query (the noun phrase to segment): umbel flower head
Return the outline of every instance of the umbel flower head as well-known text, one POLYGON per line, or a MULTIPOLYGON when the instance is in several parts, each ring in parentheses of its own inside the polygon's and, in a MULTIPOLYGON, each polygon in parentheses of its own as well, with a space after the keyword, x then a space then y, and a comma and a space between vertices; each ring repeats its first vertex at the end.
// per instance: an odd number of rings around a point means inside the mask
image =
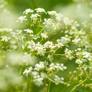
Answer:
MULTIPOLYGON (((48 84, 51 82, 55 83, 56 85, 61 84, 65 84, 68 86, 70 86, 71 82, 77 83, 75 82, 79 80, 78 84, 79 82, 81 85, 84 81, 81 82, 82 78, 87 80, 91 75, 90 75, 92 71, 92 54, 89 48, 91 49, 90 43, 87 40, 86 32, 84 32, 82 28, 80 30, 79 26, 80 27, 77 21, 71 20, 60 13, 58 13, 55 11, 47 11, 47 12, 42 8, 37 8, 33 10, 29 8, 30 9, 27 9, 23 12, 24 16, 20 16, 17 20, 17 22, 27 24, 27 27, 21 30, 22 29, 13 30, 9 28, 0 28, 0 40, 1 44, 0 45, 2 52, 4 52, 4 55, 1 59, 1 55, 0 58, 1 62, 3 57, 4 59, 8 65, 3 65, 4 68, 4 66, 11 67, 11 66, 17 68, 16 71, 18 71, 18 74, 22 75, 26 80, 27 77, 27 87, 29 84, 29 82, 33 83, 38 86, 40 87, 40 86, 45 84, 48 88, 48 84), (67 65, 64 61, 64 59, 68 60, 65 62, 69 62, 73 61, 75 62, 77 66, 76 69, 78 69, 78 74, 77 71, 72 73, 73 72, 68 73, 70 74, 70 80, 69 82, 65 82, 63 75, 63 72, 66 73, 66 69, 68 69, 67 65), (45 15, 46 17, 44 18, 43 16, 45 15), (58 35, 59 33, 59 37, 58 35)), ((76 88, 78 86, 77 84, 76 88)))

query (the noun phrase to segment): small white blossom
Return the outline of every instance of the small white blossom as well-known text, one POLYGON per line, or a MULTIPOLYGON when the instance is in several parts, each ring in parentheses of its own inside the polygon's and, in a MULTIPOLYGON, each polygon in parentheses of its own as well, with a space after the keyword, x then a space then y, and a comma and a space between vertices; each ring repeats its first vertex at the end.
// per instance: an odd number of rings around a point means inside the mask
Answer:
POLYGON ((45 48, 52 48, 54 46, 53 42, 49 41, 47 41, 44 45, 45 48))
POLYGON ((35 47, 35 49, 37 52, 37 54, 44 56, 46 50, 43 45, 42 45, 38 42, 35 47))
POLYGON ((84 63, 83 62, 82 60, 78 59, 76 59, 75 63, 80 64, 84 63))
POLYGON ((26 16, 20 16, 17 21, 17 22, 24 23, 22 22, 27 21, 26 16))
POLYGON ((0 37, 2 38, 1 41, 3 41, 7 42, 11 37, 3 36, 0 37))
POLYGON ((26 31, 28 33, 33 33, 33 30, 27 29, 23 30, 26 31))
POLYGON ((56 11, 48 11, 47 13, 51 16, 55 16, 57 14, 56 11))
POLYGON ((48 38, 48 37, 45 33, 41 33, 41 37, 44 39, 48 38))
POLYGON ((35 9, 37 13, 41 13, 44 12, 45 14, 45 10, 42 8, 39 8, 35 9))
POLYGON ((45 68, 44 62, 40 62, 39 64, 36 64, 34 70, 40 71, 40 70, 45 68))
POLYGON ((8 28, 0 28, 0 32, 12 32, 13 30, 14 29, 8 28))
POLYGON ((23 13, 23 14, 27 14, 27 15, 34 12, 34 10, 30 9, 26 9, 23 13))
POLYGON ((40 18, 40 15, 38 14, 33 14, 30 16, 31 20, 32 20, 36 21, 39 16, 40 18))
POLYGON ((33 79, 33 82, 38 86, 39 86, 43 85, 43 81, 42 83, 43 79, 44 78, 42 78, 38 76, 38 77, 33 79))
POLYGON ((48 75, 46 73, 42 72, 41 73, 41 77, 43 78, 47 78, 48 75))
POLYGON ((64 78, 62 76, 61 78, 56 75, 55 76, 54 81, 55 79, 55 84, 58 85, 60 83, 64 83, 63 79, 64 81, 64 78))
POLYGON ((54 29, 55 27, 55 23, 54 25, 53 19, 49 19, 51 18, 47 19, 45 17, 43 24, 44 26, 45 24, 46 28, 50 28, 54 29))
POLYGON ((66 58, 70 59, 70 60, 74 58, 73 54, 72 56, 73 52, 74 51, 68 50, 66 47, 65 52, 66 58))
POLYGON ((30 67, 24 71, 23 74, 29 75, 27 74, 31 73, 33 68, 31 67, 30 67))
POLYGON ((33 71, 31 72, 33 77, 35 78, 40 74, 36 71, 33 71))
POLYGON ((56 20, 59 22, 63 21, 63 15, 59 13, 60 14, 56 14, 56 20))

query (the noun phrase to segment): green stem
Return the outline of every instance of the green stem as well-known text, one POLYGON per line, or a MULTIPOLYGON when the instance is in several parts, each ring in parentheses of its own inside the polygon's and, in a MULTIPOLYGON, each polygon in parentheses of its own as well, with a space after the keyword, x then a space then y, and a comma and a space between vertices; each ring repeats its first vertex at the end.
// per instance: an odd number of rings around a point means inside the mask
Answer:
POLYGON ((36 34, 40 34, 45 28, 44 26, 43 29, 39 31, 40 32, 36 34))
POLYGON ((46 92, 47 92, 48 87, 47 89, 48 86, 47 85, 46 78, 45 80, 46 92))
POLYGON ((29 75, 28 73, 27 80, 27 92, 29 92, 29 75))
POLYGON ((86 81, 89 77, 89 75, 86 79, 74 87, 70 92, 72 92, 79 86, 86 81))
POLYGON ((48 92, 50 92, 50 88, 51 82, 50 80, 49 83, 48 92))

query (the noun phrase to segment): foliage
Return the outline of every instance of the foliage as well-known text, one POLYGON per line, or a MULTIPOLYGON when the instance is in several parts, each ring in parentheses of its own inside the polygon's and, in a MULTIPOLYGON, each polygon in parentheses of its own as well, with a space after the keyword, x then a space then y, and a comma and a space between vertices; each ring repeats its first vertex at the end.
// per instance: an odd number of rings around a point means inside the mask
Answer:
MULTIPOLYGON (((85 1, 87 0, 82 0, 81 2, 77 0, 75 0, 76 6, 80 5, 79 6, 77 12, 79 9, 83 9, 82 5, 86 5, 86 8, 88 12, 86 16, 87 17, 88 17, 85 21, 79 18, 81 17, 82 19, 83 13, 79 13, 82 16, 77 16, 73 19, 69 18, 62 14, 52 10, 50 9, 62 1, 62 4, 67 4, 72 3, 72 1, 66 2, 63 0, 56 0, 58 1, 52 0, 57 4, 53 3, 51 7, 49 4, 48 8, 41 6, 44 8, 38 8, 37 3, 41 2, 43 1, 38 0, 37 2, 34 0, 30 1, 26 0, 28 1, 23 1, 24 3, 27 2, 27 3, 32 2, 34 7, 35 8, 30 8, 25 4, 26 5, 20 9, 22 9, 26 8, 21 16, 17 18, 16 23, 17 21, 17 25, 21 25, 21 26, 13 28, 12 24, 10 24, 11 28, 7 26, 0 22, 0 92, 91 92, 92 90, 92 54, 91 39, 92 23, 92 19, 91 6, 88 6, 88 3, 92 4, 91 0, 85 1)), ((0 10, 1 14, 5 11, 5 6, 8 6, 6 2, 6 1, 2 0, 0 1, 1 5, 0 10)), ((22 1, 6 0, 9 4, 13 3, 15 8, 16 4, 20 4, 21 2, 22 1)), ((44 1, 49 3, 50 4, 51 0, 47 1, 44 1)), ((11 15, 9 11, 7 12, 11 15)))

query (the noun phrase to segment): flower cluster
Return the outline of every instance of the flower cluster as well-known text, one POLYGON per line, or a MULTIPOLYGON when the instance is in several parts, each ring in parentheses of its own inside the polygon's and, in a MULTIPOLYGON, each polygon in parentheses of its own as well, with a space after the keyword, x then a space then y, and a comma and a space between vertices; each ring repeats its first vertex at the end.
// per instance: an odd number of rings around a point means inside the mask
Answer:
MULTIPOLYGON (((70 19, 55 11, 47 11, 47 12, 42 8, 37 8, 33 10, 31 9, 27 9, 23 12, 24 16, 20 16, 17 20, 17 22, 28 24, 27 28, 21 30, 17 29, 18 30, 13 30, 9 28, 0 28, 0 42, 1 42, 0 46, 3 52, 4 51, 5 51, 4 60, 7 60, 6 64, 7 63, 11 65, 9 66, 16 66, 20 72, 20 74, 28 79, 27 83, 31 80, 33 80, 29 82, 32 82, 38 86, 44 85, 45 83, 51 85, 47 82, 45 82, 45 80, 50 81, 56 84, 57 85, 61 83, 65 84, 68 86, 70 86, 71 82, 76 82, 80 85, 84 82, 83 79, 86 80, 89 78, 90 79, 92 71, 92 54, 90 50, 90 41, 87 41, 88 34, 86 37, 86 32, 81 28, 80 30, 80 26, 77 21, 71 20, 70 19), (77 68, 77 71, 71 72, 69 74, 70 79, 69 83, 64 81, 64 78, 59 75, 58 72, 62 72, 66 70, 68 68, 62 63, 63 59, 67 59, 69 61, 74 60, 74 61, 77 65, 76 70, 77 68), (57 55, 59 59, 62 58, 59 62, 54 59, 57 58, 57 55), (43 13, 46 17, 47 15, 47 18, 43 18, 43 13), (30 22, 28 21, 30 18, 30 22), (59 36, 57 35, 59 32, 59 36), (9 55, 6 54, 9 53, 9 55), (49 15, 49 19, 48 17, 49 15)), ((90 31, 92 31, 92 28, 90 28, 90 31)))
POLYGON ((62 77, 60 78, 59 76, 54 74, 54 72, 61 71, 63 71, 68 68, 62 64, 56 63, 57 64, 52 63, 49 65, 46 60, 44 63, 43 61, 40 61, 40 62, 36 64, 34 68, 30 67, 28 69, 24 69, 26 70, 22 73, 25 74, 28 76, 29 73, 33 78, 33 81, 36 85, 41 86, 43 84, 43 80, 47 79, 55 83, 56 85, 60 83, 64 83, 63 79, 64 81, 64 78, 62 77), (53 80, 51 79, 51 75, 52 76, 55 75, 53 80))

